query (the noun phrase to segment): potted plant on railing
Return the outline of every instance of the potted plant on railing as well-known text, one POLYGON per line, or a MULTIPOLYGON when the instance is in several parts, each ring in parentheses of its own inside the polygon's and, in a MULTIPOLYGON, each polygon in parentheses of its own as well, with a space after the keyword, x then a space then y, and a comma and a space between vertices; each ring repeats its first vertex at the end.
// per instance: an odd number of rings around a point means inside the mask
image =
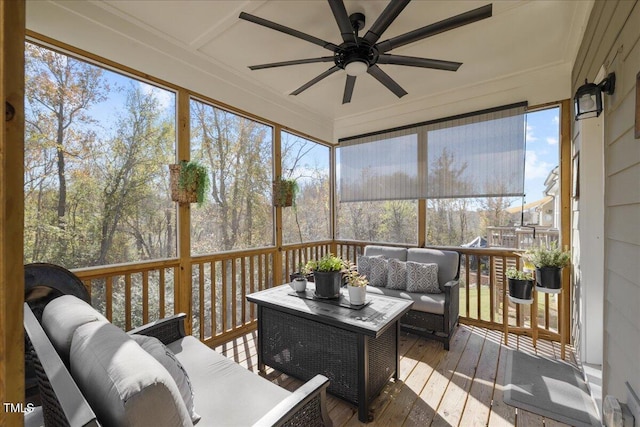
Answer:
POLYGON ((529 304, 533 302, 533 290, 534 282, 533 275, 528 272, 520 271, 513 267, 509 267, 505 273, 508 280, 509 291, 509 295, 514 302, 529 304))
POLYGON ((297 195, 299 188, 297 183, 295 179, 287 179, 281 178, 274 181, 273 188, 273 202, 274 206, 279 207, 285 207, 294 206, 297 195))
POLYGON ((365 275, 361 275, 357 270, 357 265, 350 261, 347 261, 344 266, 342 272, 343 277, 346 281, 349 295, 349 301, 351 305, 356 305, 356 306, 365 304, 366 296, 366 287, 369 282, 365 275))
POLYGON ((308 270, 313 272, 315 287, 315 293, 317 297, 322 298, 334 299, 340 297, 340 289, 342 282, 342 271, 344 267, 344 261, 339 257, 329 253, 318 260, 309 261, 306 266, 308 270))
POLYGON ((199 206, 204 202, 206 193, 209 187, 209 175, 206 167, 195 160, 189 161, 182 161, 178 164, 169 165, 170 170, 171 192, 172 200, 181 203, 193 203, 197 202, 199 206))
POLYGON ((536 280, 539 287, 555 290, 560 289, 562 284, 561 277, 561 272, 563 268, 569 265, 570 259, 570 253, 567 251, 563 251, 558 247, 556 242, 552 242, 549 247, 543 246, 542 245, 536 248, 530 249, 525 253, 525 257, 536 267, 536 280))

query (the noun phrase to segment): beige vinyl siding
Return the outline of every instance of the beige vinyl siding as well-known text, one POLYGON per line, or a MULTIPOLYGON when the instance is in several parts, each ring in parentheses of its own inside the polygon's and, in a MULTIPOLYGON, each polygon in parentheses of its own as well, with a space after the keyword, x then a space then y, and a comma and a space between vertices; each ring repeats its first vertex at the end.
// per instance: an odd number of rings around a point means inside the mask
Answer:
MULTIPOLYGON (((604 130, 605 209, 604 312, 603 395, 612 394, 624 401, 626 397, 624 382, 628 380, 636 393, 640 392, 640 366, 638 359, 640 352, 640 139, 634 138, 636 75, 640 70, 640 4, 636 1, 596 1, 572 73, 572 88, 573 92, 587 79, 592 82, 601 66, 608 72, 615 72, 617 76, 615 94, 610 96, 605 95, 604 130)), ((573 141, 578 142, 580 137, 576 130, 573 141)))

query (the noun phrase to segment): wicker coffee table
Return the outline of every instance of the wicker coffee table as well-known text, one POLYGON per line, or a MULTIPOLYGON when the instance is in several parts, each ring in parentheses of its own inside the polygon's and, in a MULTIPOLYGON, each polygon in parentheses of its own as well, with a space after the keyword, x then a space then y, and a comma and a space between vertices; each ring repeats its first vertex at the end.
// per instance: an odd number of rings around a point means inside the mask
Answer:
MULTIPOLYGON (((338 305, 333 301, 327 301, 302 298, 287 285, 277 287, 248 295, 247 299, 258 306, 258 367, 263 372, 266 365, 304 381, 320 373, 330 378, 329 392, 358 406, 358 419, 363 422, 370 421, 369 404, 379 393, 391 377, 397 379, 399 371, 399 320, 410 308, 413 302, 377 295, 367 294, 368 304, 358 309, 338 305)), ((344 296, 340 302, 348 301, 344 296)))

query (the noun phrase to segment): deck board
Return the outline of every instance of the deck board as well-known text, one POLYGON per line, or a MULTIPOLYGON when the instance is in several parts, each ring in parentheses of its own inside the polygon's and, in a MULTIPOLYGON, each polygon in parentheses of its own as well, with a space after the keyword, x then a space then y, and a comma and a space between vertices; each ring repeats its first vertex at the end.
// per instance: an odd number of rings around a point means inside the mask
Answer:
MULTIPOLYGON (((539 339, 535 348, 530 337, 509 335, 509 347, 505 346, 502 332, 466 325, 460 325, 451 343, 451 351, 445 351, 441 343, 424 339, 411 334, 402 333, 400 339, 400 370, 398 382, 391 379, 371 405, 373 421, 366 424, 359 421, 356 407, 336 397, 328 395, 327 407, 335 427, 364 426, 519 426, 541 426, 566 427, 566 425, 505 404, 502 399, 504 388, 504 373, 508 351, 514 350, 537 354, 552 358, 560 358, 559 344, 539 339)), ((257 373, 257 332, 253 331, 224 344, 218 345, 215 349, 250 370, 257 373)), ((289 390, 296 390, 303 382, 268 367, 264 375, 278 385, 289 390)), ((568 346, 567 359, 575 365, 575 357, 568 346)))

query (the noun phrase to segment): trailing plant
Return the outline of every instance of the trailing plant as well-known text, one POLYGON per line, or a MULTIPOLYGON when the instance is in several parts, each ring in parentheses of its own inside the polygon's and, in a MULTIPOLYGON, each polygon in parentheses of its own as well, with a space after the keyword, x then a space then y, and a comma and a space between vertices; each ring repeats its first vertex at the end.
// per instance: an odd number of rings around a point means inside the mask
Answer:
POLYGON ((550 244, 548 248, 542 245, 536 248, 529 249, 525 254, 525 257, 538 268, 550 267, 563 268, 569 264, 570 260, 570 253, 567 251, 562 251, 555 241, 550 244))
POLYGON ((341 270, 343 277, 346 281, 347 285, 357 287, 363 287, 367 286, 369 282, 365 275, 361 275, 357 270, 357 265, 350 261, 346 261, 343 266, 343 269, 341 270))
POLYGON ((297 195, 299 191, 299 187, 295 179, 290 179, 280 178, 275 186, 275 206, 289 206, 287 199, 291 196, 291 206, 295 207, 297 195))
POLYGON ((197 202, 200 207, 203 203, 210 184, 208 172, 206 167, 195 160, 189 161, 181 161, 181 167, 178 185, 181 190, 188 191, 195 190, 197 202))
POLYGON ((507 278, 511 279, 520 280, 533 280, 533 276, 532 273, 528 272, 520 271, 513 267, 508 267, 505 273, 507 278))
POLYGON ((326 272, 339 272, 343 269, 345 264, 343 260, 339 257, 330 253, 323 256, 323 257, 318 260, 312 260, 307 263, 306 267, 309 271, 326 272))

